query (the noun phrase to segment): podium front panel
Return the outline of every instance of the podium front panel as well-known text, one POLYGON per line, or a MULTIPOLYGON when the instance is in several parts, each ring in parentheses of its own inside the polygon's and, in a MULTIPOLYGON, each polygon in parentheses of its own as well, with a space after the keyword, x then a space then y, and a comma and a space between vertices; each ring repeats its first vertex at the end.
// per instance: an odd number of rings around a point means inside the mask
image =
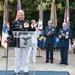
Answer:
POLYGON ((32 47, 32 36, 30 35, 20 35, 20 47, 32 47))

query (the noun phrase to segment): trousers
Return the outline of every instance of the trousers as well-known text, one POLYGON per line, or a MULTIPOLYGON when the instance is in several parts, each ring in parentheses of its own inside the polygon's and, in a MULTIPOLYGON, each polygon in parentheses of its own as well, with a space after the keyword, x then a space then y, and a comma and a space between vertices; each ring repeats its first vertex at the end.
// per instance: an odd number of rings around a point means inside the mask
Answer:
POLYGON ((50 58, 50 61, 53 61, 53 52, 54 44, 53 43, 51 44, 46 44, 46 61, 49 61, 50 58))
POLYGON ((19 72, 20 70, 20 65, 21 61, 20 63, 21 59, 21 55, 22 55, 22 62, 23 70, 24 72, 28 72, 28 48, 19 48, 15 47, 15 72, 19 72), (21 54, 21 53, 22 53, 23 54, 21 54))
POLYGON ((36 58, 37 50, 37 43, 32 43, 32 47, 29 47, 28 54, 28 62, 30 58, 31 51, 33 51, 33 62, 36 62, 36 58))
POLYGON ((60 51, 61 61, 63 63, 68 63, 68 47, 60 47, 60 51))

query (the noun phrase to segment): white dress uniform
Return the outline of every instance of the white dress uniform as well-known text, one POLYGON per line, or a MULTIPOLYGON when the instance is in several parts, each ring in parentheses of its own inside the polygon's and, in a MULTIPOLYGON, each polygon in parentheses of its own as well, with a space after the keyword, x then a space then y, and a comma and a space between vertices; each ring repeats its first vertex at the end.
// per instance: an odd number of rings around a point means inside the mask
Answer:
POLYGON ((22 60, 23 58, 22 64, 24 72, 28 72, 28 60, 27 62, 28 58, 28 48, 19 48, 15 47, 15 71, 17 74, 20 70, 20 60, 21 62, 20 58, 21 50, 22 52, 22 60))
MULTIPOLYGON (((15 73, 19 73, 20 69, 20 65, 21 63, 20 64, 21 58, 20 60, 21 57, 20 56, 22 55, 22 61, 23 71, 26 73, 28 73, 28 47, 22 48, 21 48, 17 45, 19 45, 19 39, 18 38, 14 38, 15 46, 15 73), (21 54, 21 53, 22 53, 23 54, 21 54)), ((13 22, 11 28, 11 30, 14 29, 13 31, 26 31, 26 27, 25 29, 22 25, 24 25, 26 22, 26 25, 29 25, 29 22, 25 21, 20 22, 22 21, 19 20, 17 20, 13 22), (18 29, 17 27, 18 25, 18 29), (21 27, 22 27, 22 28, 21 29, 21 27), (16 29, 15 30, 15 28, 16 28, 16 29)), ((27 28, 27 30, 28 30, 28 29, 27 28)), ((12 34, 11 33, 11 35, 12 35, 12 34)))
MULTIPOLYGON (((33 60, 32 58, 33 62, 36 62, 36 58, 37 50, 37 28, 36 31, 33 32, 35 32, 32 36, 32 47, 29 47, 28 54, 28 62, 31 62, 29 61, 30 57, 31 51, 33 51, 33 60)), ((33 28, 32 24, 31 27, 33 28)))

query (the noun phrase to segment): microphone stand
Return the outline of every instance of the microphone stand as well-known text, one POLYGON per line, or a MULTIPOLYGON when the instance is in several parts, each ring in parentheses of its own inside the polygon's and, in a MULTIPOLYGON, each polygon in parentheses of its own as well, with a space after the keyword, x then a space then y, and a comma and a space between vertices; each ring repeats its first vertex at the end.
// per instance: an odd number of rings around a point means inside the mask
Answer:
POLYGON ((6 75, 8 75, 8 53, 9 43, 10 37, 7 37, 7 53, 6 64, 6 75))

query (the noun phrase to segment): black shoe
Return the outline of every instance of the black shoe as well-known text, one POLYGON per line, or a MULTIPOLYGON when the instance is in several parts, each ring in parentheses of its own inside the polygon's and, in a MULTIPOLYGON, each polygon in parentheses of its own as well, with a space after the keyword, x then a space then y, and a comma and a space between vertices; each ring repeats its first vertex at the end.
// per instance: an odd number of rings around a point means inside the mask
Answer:
POLYGON ((60 62, 59 64, 61 65, 65 63, 60 62))
POLYGON ((28 72, 24 72, 24 75, 28 75, 28 72))
POLYGON ((50 61, 45 61, 45 63, 48 63, 50 61))
POLYGON ((17 74, 15 71, 14 75, 19 75, 19 71, 17 74))
POLYGON ((68 63, 65 63, 65 65, 68 65, 68 63))
POLYGON ((49 62, 52 63, 53 63, 53 61, 49 62))

